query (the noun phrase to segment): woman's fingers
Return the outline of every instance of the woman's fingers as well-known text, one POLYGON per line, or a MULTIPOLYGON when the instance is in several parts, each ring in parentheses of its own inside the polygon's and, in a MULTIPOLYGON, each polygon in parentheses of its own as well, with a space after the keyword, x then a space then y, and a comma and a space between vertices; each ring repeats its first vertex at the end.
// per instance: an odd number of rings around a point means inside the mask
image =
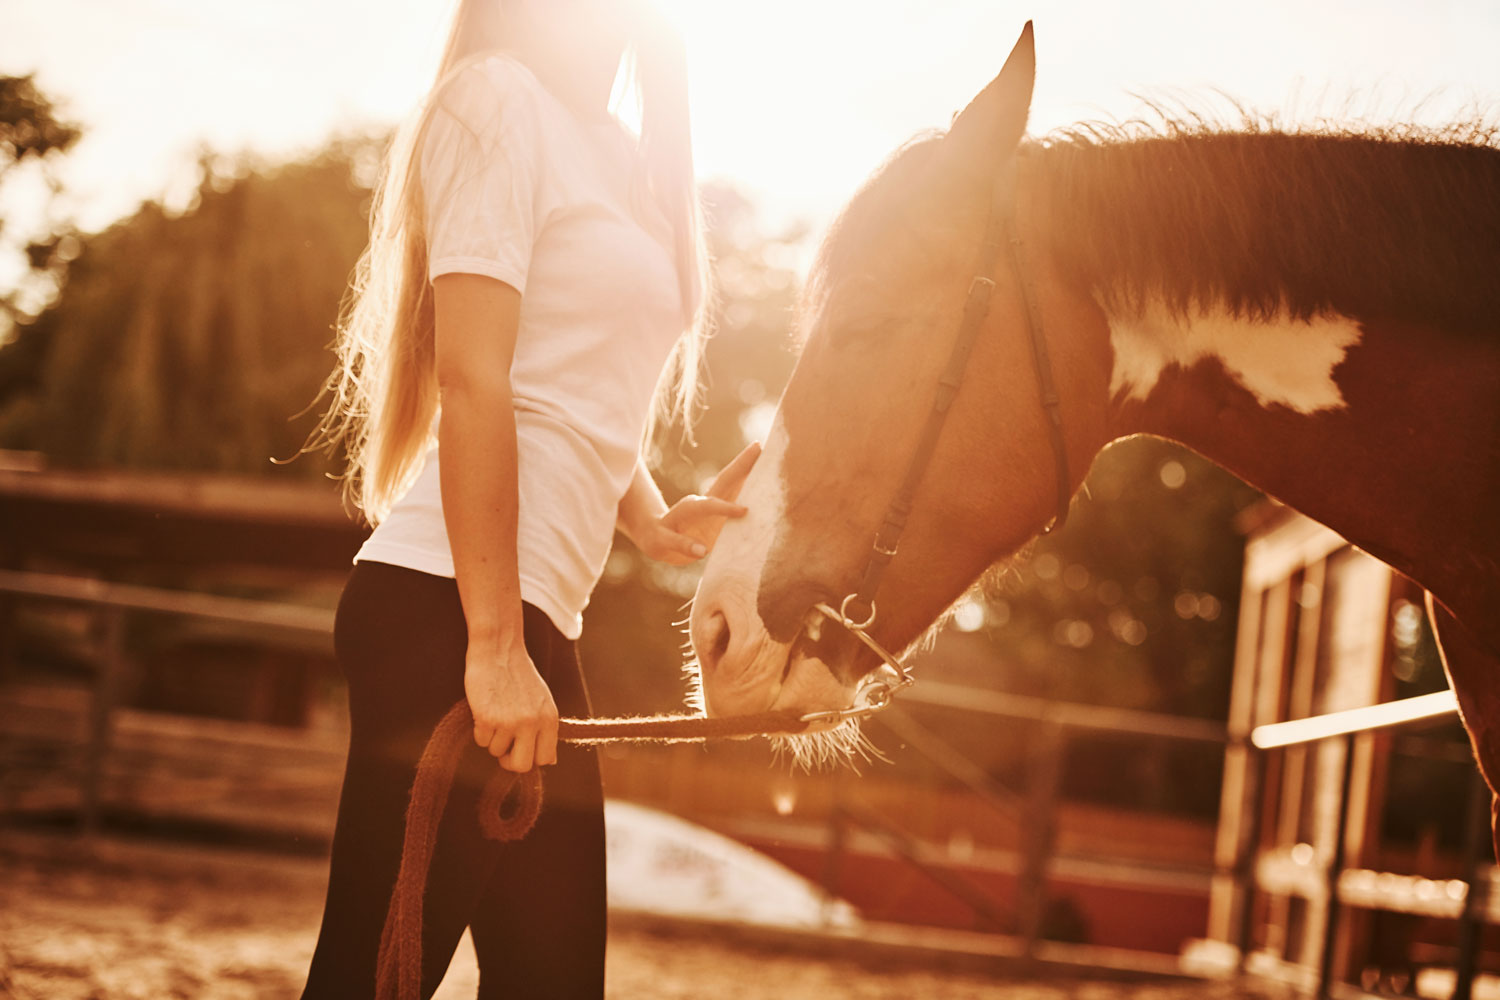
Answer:
POLYGON ((686 499, 685 503, 692 513, 699 516, 742 517, 748 512, 748 508, 733 501, 712 496, 703 496, 686 499))
POLYGON ((503 768, 516 772, 523 772, 537 766, 556 764, 559 722, 556 717, 542 719, 533 724, 521 724, 514 729, 490 730, 494 734, 482 744, 503 768))
POLYGON ((708 496, 732 501, 737 497, 744 483, 761 452, 762 446, 758 441, 748 445, 727 465, 723 468, 707 490, 708 496))
POLYGON ((744 517, 749 509, 732 501, 716 497, 690 496, 681 499, 661 519, 656 539, 647 551, 654 558, 676 564, 695 561, 704 557, 715 542, 726 519, 744 517))
POLYGON ((537 742, 537 734, 535 730, 524 728, 519 730, 510 746, 509 752, 499 757, 499 765, 508 770, 519 773, 530 770, 534 762, 537 742))
POLYGON ((483 744, 491 755, 500 758, 509 751, 513 741, 513 736, 509 731, 497 730, 492 727, 490 739, 483 744))
POLYGON ((535 755, 535 761, 538 766, 548 766, 557 763, 557 748, 559 725, 559 720, 555 717, 544 722, 538 734, 535 755))
POLYGON ((524 648, 518 643, 501 650, 471 643, 466 659, 465 695, 474 717, 474 739, 507 769, 518 772, 530 770, 534 765, 555 763, 558 712, 550 692, 524 648))
POLYGON ((669 532, 666 539, 670 554, 674 554, 683 560, 690 562, 701 558, 707 554, 708 546, 697 538, 680 532, 669 532))

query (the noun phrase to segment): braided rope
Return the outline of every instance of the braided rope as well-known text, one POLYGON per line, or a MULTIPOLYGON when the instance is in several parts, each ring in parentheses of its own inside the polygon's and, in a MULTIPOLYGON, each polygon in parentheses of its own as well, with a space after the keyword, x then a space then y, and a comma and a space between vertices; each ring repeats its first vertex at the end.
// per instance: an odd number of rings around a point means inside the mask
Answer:
MULTIPOLYGON (((407 809, 401 860, 383 928, 378 956, 376 1000, 418 1000, 420 995, 424 891, 441 817, 463 750, 472 737, 474 719, 466 701, 460 699, 436 726, 420 758, 407 809)), ((804 732, 808 725, 797 712, 784 711, 722 718, 668 715, 610 719, 560 719, 559 740, 586 745, 633 742, 674 743, 804 732)), ((506 842, 522 839, 531 830, 540 812, 543 792, 541 772, 537 767, 520 774, 497 767, 481 794, 478 810, 480 827, 489 839, 506 842)))
POLYGON ((670 743, 699 742, 711 739, 734 738, 801 733, 809 727, 798 711, 781 711, 716 718, 701 716, 665 715, 604 719, 564 719, 560 722, 559 739, 571 743, 589 745, 624 743, 670 743))

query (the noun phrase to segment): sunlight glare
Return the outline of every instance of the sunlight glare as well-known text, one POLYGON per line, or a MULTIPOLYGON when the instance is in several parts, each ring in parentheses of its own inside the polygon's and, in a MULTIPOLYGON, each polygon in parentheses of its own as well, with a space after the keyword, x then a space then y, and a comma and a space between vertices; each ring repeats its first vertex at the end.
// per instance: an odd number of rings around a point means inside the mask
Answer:
POLYGON ((986 615, 984 605, 977 600, 969 599, 961 603, 954 609, 953 622, 955 628, 962 632, 973 632, 979 630, 985 623, 986 615))
MULTIPOLYGON (((693 125, 701 175, 754 177, 755 187, 799 206, 829 207, 850 190, 906 136, 933 125, 943 125, 984 75, 962 74, 955 85, 912 87, 912 79, 952 75, 951 57, 955 40, 949 36, 956 4, 886 0, 858 5, 826 0, 764 0, 752 7, 687 0, 654 0, 686 39, 692 88, 693 125)), ((977 27, 1012 19, 976 6, 969 21, 977 27)))

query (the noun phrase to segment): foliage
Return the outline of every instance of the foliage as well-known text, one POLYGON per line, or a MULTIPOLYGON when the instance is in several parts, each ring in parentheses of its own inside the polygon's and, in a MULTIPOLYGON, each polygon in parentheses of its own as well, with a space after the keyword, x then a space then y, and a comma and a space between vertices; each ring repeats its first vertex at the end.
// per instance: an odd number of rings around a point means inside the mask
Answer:
POLYGON ((56 152, 66 152, 82 135, 77 125, 59 119, 52 101, 36 87, 32 73, 21 77, 0 76, 0 179, 4 178, 10 169, 30 158, 44 158, 56 152))
MULTIPOLYGON (((1064 528, 1038 542, 1031 552, 1013 562, 997 582, 963 602, 922 667, 924 675, 1036 697, 1168 714, 1224 719, 1228 711, 1243 545, 1233 520, 1259 494, 1220 468, 1170 442, 1140 436, 1117 443, 1099 455, 1064 528)), ((1069 797, 1212 816, 1218 800, 1223 755, 1197 744, 1073 733, 1067 754, 1062 786, 1069 797)), ((1014 787, 1024 787, 1024 748, 1034 735, 1028 725, 1001 726, 993 719, 972 718, 947 730, 960 746, 1014 787)))
MULTIPOLYGON (((33 73, 22 76, 0 76, 0 185, 12 179, 27 165, 35 164, 42 168, 46 185, 54 197, 62 186, 48 170, 51 164, 74 147, 83 134, 79 126, 60 117, 54 102, 36 86, 33 73)), ((0 344, 5 343, 15 322, 24 315, 21 290, 25 284, 56 284, 60 273, 77 252, 78 242, 70 226, 59 224, 46 233, 13 236, 6 240, 7 247, 19 238, 30 281, 0 293, 0 344)), ((0 217, 0 234, 5 234, 7 220, 0 217)))
POLYGON ((1065 528, 1039 542, 1029 557, 1017 561, 981 601, 980 633, 1005 650, 1002 686, 1055 699, 1221 718, 1228 699, 1227 681, 1238 599, 1242 540, 1232 526, 1233 517, 1259 494, 1216 466, 1169 442, 1143 437, 1117 443, 1098 457, 1065 528))
MULTIPOLYGON (((304 161, 271 167, 252 163, 221 165, 206 155, 200 159, 201 180, 192 204, 176 216, 154 201, 102 232, 85 236, 59 301, 26 326, 15 344, 0 351, 0 446, 41 450, 56 464, 83 467, 123 466, 222 472, 267 472, 269 457, 293 455, 309 428, 288 420, 312 401, 332 361, 328 352, 340 297, 365 238, 366 191, 354 182, 351 167, 368 140, 346 140, 304 161)), ((291 474, 314 476, 324 471, 316 460, 294 463, 291 474)))

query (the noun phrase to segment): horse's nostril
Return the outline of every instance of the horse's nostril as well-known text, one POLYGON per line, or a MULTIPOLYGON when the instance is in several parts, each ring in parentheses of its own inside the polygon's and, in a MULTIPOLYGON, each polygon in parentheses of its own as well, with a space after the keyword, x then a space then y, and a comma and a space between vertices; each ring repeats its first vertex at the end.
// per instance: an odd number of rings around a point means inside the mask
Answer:
POLYGON ((707 620, 700 638, 699 658, 702 669, 705 675, 713 672, 729 649, 731 635, 727 619, 722 612, 715 611, 707 620))

